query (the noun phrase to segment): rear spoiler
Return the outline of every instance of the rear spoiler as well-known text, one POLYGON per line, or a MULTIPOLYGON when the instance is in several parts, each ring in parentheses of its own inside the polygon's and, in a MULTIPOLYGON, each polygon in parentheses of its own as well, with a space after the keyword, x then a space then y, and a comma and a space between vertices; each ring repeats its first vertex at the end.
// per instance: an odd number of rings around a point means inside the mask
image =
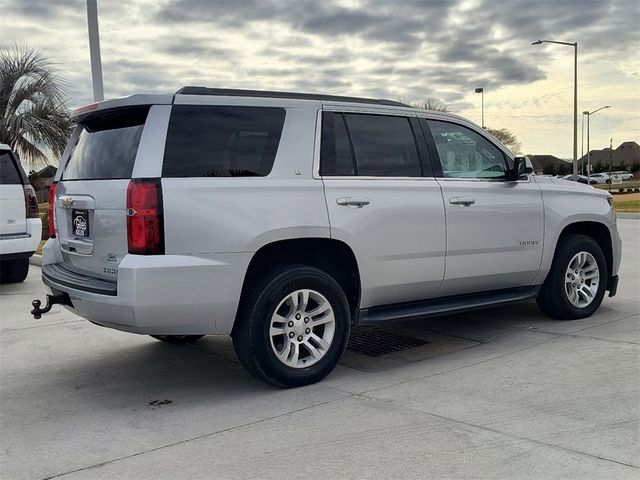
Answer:
POLYGON ((77 123, 81 123, 83 119, 96 113, 96 112, 118 108, 134 106, 155 105, 162 105, 173 104, 174 94, 136 94, 130 96, 113 99, 86 105, 72 111, 71 120, 77 123))

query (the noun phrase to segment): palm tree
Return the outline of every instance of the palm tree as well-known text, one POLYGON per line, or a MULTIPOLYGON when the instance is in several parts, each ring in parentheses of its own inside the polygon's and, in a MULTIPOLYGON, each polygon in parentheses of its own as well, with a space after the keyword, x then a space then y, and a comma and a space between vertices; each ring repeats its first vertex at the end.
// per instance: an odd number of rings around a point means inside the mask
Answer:
POLYGON ((71 130, 71 124, 65 103, 66 99, 66 85, 42 51, 25 46, 0 47, 0 143, 7 143, 28 167, 41 163, 49 164, 49 158, 58 158, 64 150, 71 130))

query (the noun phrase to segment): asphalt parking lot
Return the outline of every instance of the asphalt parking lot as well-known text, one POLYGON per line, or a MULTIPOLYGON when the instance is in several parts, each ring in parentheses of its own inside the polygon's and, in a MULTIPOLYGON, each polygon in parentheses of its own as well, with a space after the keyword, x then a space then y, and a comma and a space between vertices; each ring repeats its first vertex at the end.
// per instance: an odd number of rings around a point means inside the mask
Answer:
POLYGON ((238 365, 227 337, 207 337, 195 345, 173 346, 146 337, 100 328, 58 307, 37 322, 29 314, 31 299, 44 297, 39 268, 33 266, 26 283, 0 288, 0 442, 2 450, 1 478, 138 478, 161 479, 192 478, 499 478, 640 478, 640 220, 622 219, 618 223, 625 244, 618 296, 606 299, 598 312, 589 319, 565 322, 549 320, 539 313, 534 302, 412 323, 389 329, 425 341, 419 348, 372 359, 350 351, 337 370, 322 383, 295 390, 279 390, 256 381, 238 365))

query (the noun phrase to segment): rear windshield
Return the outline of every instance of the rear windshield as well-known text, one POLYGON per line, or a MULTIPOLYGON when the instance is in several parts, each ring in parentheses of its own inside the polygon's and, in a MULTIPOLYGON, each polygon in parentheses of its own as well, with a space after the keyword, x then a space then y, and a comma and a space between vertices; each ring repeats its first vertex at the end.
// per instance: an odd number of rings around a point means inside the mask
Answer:
POLYGON ((17 169, 9 152, 3 150, 0 154, 0 185, 21 185, 22 183, 20 172, 17 169))
POLYGON ((62 180, 119 179, 130 179, 139 143, 149 108, 146 106, 108 111, 85 120, 78 126, 81 130, 78 140, 71 154, 62 176, 62 180))
POLYGON ((162 177, 219 177, 242 176, 267 176, 271 171, 277 151, 285 116, 285 110, 281 108, 260 107, 208 106, 176 105, 172 109, 166 143, 162 177))

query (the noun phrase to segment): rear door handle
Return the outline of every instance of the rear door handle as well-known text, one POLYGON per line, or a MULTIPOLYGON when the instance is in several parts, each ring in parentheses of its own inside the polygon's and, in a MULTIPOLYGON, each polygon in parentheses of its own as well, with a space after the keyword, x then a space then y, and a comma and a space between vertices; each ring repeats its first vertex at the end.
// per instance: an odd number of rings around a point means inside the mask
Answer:
POLYGON ((336 202, 338 205, 345 206, 360 208, 370 203, 368 198, 347 197, 337 198, 336 202))
POLYGON ((453 197, 449 198, 449 203, 455 205, 469 206, 475 203, 475 199, 466 197, 453 197))

